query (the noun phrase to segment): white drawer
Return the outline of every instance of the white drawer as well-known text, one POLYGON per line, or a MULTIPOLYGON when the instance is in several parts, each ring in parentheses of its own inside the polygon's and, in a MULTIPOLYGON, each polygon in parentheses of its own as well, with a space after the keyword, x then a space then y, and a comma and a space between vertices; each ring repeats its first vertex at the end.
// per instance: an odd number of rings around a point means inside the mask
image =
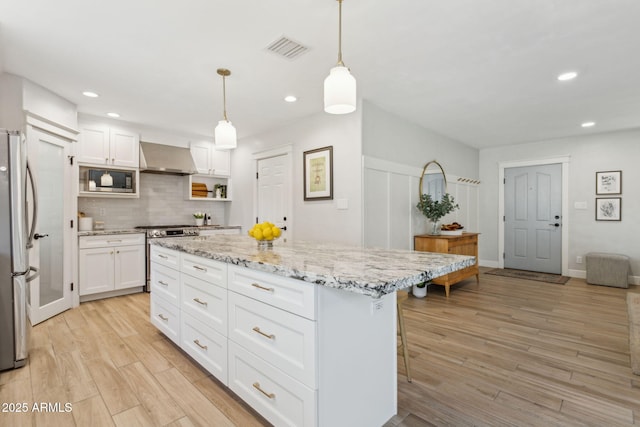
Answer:
POLYGON ((151 269, 151 278, 150 282, 151 292, 159 294, 174 305, 179 306, 180 286, 180 274, 178 271, 155 262, 151 262, 150 271, 151 269))
POLYGON ((180 252, 162 247, 154 245, 150 245, 150 261, 158 263, 174 269, 179 271, 180 263, 180 252))
POLYGON ((233 342, 229 341, 229 387, 254 409, 274 425, 304 427, 317 426, 317 395, 315 391, 294 380, 233 342))
POLYGON ((227 290, 186 274, 181 274, 181 309, 184 313, 188 313, 198 320, 209 326, 226 337, 227 335, 227 290))
POLYGON ((144 245, 145 241, 145 233, 138 233, 136 234, 117 234, 109 235, 87 236, 79 236, 79 249, 120 246, 135 245, 144 245))
POLYGON ((238 235, 242 232, 239 228, 234 228, 230 229, 204 229, 200 230, 200 236, 221 235, 238 235))
POLYGON ((217 285, 226 289, 227 287, 227 264, 225 263, 184 253, 183 252, 180 271, 210 283, 217 285))
POLYGON ((169 338, 177 344, 180 345, 180 313, 178 308, 153 292, 150 299, 150 321, 155 326, 169 338))
POLYGON ((181 324, 181 348, 191 356, 209 372, 224 384, 227 385, 227 338, 186 313, 182 313, 181 324))
POLYGON ((229 292, 229 338, 299 381, 313 389, 317 388, 317 383, 315 366, 316 356, 316 326, 315 322, 290 313, 233 292, 229 292))
POLYGON ((229 289, 274 306, 310 319, 314 321, 316 314, 316 305, 315 301, 316 285, 300 280, 277 276, 241 267, 229 265, 229 289))

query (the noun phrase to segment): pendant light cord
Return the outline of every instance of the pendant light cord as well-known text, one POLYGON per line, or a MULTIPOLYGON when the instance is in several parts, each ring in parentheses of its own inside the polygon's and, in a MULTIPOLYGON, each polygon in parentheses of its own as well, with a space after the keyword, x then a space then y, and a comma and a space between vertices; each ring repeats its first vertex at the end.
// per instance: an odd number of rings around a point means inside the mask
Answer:
POLYGON ((223 116, 224 120, 228 122, 227 114, 226 109, 226 81, 225 77, 227 77, 223 75, 222 77, 223 79, 223 116))
POLYGON ((340 66, 345 66, 342 60, 341 37, 342 39, 342 1, 344 0, 338 0, 339 4, 339 25, 338 56, 338 60, 337 65, 340 66))

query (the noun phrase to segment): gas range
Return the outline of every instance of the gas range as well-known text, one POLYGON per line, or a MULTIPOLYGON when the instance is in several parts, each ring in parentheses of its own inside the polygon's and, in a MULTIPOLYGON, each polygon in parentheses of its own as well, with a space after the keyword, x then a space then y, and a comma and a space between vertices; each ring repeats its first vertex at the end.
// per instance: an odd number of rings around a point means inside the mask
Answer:
POLYGON ((199 228, 191 225, 161 225, 159 226, 155 225, 153 226, 137 226, 136 229, 145 230, 147 239, 160 238, 190 236, 198 236, 200 233, 199 228))

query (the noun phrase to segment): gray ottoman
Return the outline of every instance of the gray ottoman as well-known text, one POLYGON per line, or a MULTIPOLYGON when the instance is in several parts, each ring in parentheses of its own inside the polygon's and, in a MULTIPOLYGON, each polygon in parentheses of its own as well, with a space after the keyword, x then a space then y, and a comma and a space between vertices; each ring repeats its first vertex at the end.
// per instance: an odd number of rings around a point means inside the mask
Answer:
POLYGON ((623 288, 628 288, 629 262, 629 257, 624 255, 608 253, 591 252, 586 255, 586 283, 623 288))

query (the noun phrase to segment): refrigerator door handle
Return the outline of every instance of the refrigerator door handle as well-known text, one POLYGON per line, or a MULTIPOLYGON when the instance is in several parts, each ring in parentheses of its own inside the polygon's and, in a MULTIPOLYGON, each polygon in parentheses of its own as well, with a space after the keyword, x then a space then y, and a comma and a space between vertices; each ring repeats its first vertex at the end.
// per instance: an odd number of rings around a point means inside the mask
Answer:
POLYGON ((25 280, 27 284, 28 283, 34 280, 39 277, 40 273, 38 268, 31 266, 29 268, 29 272, 32 272, 32 274, 28 275, 27 276, 25 280))
POLYGON ((34 236, 37 224, 37 219, 38 209, 37 202, 38 204, 37 189, 37 185, 28 161, 26 166, 32 191, 33 199, 32 222, 27 241, 26 249, 32 249, 33 245, 34 236))

